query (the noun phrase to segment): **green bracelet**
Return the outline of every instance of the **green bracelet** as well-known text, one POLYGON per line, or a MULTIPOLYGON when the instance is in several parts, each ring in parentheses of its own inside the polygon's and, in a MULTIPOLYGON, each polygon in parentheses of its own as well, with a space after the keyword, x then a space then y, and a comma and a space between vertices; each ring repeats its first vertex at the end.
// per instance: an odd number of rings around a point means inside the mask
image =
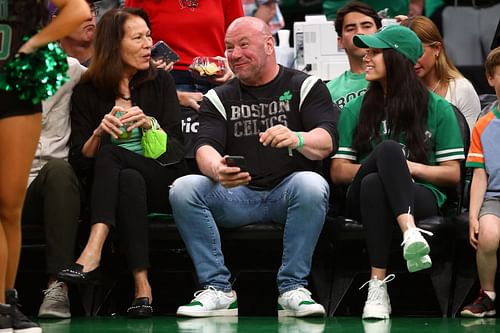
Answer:
POLYGON ((294 132, 297 136, 299 139, 299 143, 295 149, 298 150, 302 149, 304 146, 304 139, 301 132, 294 132))

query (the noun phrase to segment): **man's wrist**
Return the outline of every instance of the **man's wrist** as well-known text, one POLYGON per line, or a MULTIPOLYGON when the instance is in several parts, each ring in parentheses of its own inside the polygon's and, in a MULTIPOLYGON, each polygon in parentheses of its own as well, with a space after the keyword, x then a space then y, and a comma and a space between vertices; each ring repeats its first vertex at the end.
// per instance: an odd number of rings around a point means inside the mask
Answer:
POLYGON ((299 140, 299 142, 295 148, 297 150, 301 150, 304 146, 304 140, 303 136, 301 132, 294 132, 295 136, 296 134, 299 140))

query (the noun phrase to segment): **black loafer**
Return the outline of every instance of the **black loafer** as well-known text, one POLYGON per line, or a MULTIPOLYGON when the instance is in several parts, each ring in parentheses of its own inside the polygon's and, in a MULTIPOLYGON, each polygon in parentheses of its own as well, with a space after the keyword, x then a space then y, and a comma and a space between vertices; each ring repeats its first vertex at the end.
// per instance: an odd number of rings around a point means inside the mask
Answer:
POLYGON ((127 310, 127 316, 130 318, 142 319, 149 318, 151 317, 153 313, 153 309, 150 302, 148 297, 141 297, 134 299, 134 300, 132 304, 127 310))
POLYGON ((101 275, 102 277, 100 266, 93 270, 88 272, 83 272, 83 266, 77 263, 73 263, 70 267, 59 272, 56 277, 58 281, 59 280, 67 283, 82 284, 101 284, 102 282, 101 275))

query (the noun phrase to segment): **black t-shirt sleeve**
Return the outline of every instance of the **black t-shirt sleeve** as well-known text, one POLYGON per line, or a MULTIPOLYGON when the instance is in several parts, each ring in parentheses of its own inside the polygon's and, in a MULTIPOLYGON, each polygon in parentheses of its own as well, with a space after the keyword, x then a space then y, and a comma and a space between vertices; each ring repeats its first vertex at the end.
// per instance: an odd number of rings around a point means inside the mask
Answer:
POLYGON ((227 124, 224 117, 208 98, 204 97, 200 107, 200 117, 199 115, 200 125, 197 138, 195 144, 195 153, 198 148, 204 145, 210 145, 223 156, 226 149, 225 141, 226 142, 227 129, 226 128, 227 124))

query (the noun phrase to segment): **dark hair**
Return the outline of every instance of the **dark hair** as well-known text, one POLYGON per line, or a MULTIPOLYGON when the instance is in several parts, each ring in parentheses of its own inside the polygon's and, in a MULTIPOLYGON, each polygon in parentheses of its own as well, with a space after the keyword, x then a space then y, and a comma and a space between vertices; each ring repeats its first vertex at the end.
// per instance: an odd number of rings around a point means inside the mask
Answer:
POLYGON ((387 85, 385 95, 381 84, 377 81, 371 82, 364 96, 357 127, 354 135, 353 148, 361 153, 370 151, 372 139, 377 143, 381 142, 380 131, 380 125, 383 120, 387 120, 387 129, 390 133, 389 138, 399 141, 401 133, 406 137, 406 145, 410 154, 408 159, 423 163, 427 162, 426 147, 427 112, 429 92, 419 79, 415 73, 413 64, 402 55, 392 49, 382 49, 386 70, 386 77, 387 85))
MULTIPOLYGON (((89 68, 82 78, 82 82, 92 82, 95 87, 105 94, 119 95, 119 86, 125 67, 120 56, 121 42, 125 34, 124 24, 131 16, 137 16, 142 18, 150 29, 150 23, 147 15, 144 10, 136 8, 121 8, 119 9, 111 9, 104 14, 97 25, 94 42, 94 50, 89 68)), ((152 65, 148 70, 140 71, 141 81, 136 83, 136 85, 156 78, 156 69, 152 65)))
POLYGON ((381 28, 381 20, 376 11, 370 6, 364 3, 357 1, 352 1, 347 4, 339 9, 336 14, 335 25, 335 29, 339 37, 342 36, 342 32, 344 17, 348 14, 352 12, 358 12, 367 16, 371 17, 374 21, 377 29, 381 28))

